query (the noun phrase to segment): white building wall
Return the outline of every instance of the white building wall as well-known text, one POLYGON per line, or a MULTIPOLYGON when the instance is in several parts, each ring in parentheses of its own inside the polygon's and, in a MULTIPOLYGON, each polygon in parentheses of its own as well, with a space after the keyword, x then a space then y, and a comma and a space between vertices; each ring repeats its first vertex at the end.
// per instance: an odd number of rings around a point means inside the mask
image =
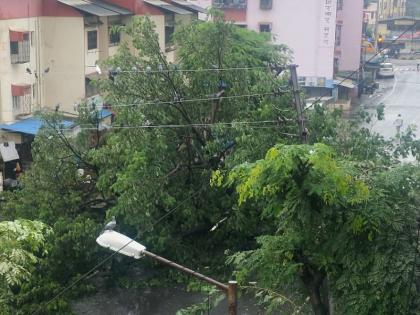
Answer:
MULTIPOLYGON (((15 116, 19 113, 13 110, 12 99, 11 85, 30 85, 32 86, 37 83, 34 72, 37 68, 37 55, 36 46, 32 42, 30 50, 30 62, 19 64, 11 64, 10 43, 9 30, 20 31, 27 31, 31 32, 29 37, 36 41, 36 30, 37 18, 26 18, 22 19, 0 20, 0 122, 9 122, 14 121, 15 116), (29 74, 26 69, 31 70, 32 74, 29 74)), ((32 99, 32 108, 37 106, 36 100, 32 99)))
POLYGON ((74 103, 83 99, 85 95, 85 54, 84 56, 85 42, 83 39, 84 29, 83 17, 40 17, 40 71, 39 81, 41 86, 42 100, 42 107, 54 109, 56 105, 60 104, 60 110, 68 112, 74 112, 74 103), (45 74, 46 68, 50 70, 45 74))
POLYGON ((259 25, 262 23, 271 23, 272 28, 271 32, 275 43, 287 45, 293 52, 293 62, 299 65, 298 70, 298 75, 302 77, 323 78, 329 81, 333 79, 334 42, 335 34, 336 12, 336 0, 331 0, 328 10, 330 19, 328 23, 325 22, 326 12, 326 0, 273 0, 272 10, 260 10, 260 0, 248 0, 247 15, 247 24, 249 29, 259 31, 259 25), (328 43, 324 42, 323 35, 324 28, 328 28, 328 43))

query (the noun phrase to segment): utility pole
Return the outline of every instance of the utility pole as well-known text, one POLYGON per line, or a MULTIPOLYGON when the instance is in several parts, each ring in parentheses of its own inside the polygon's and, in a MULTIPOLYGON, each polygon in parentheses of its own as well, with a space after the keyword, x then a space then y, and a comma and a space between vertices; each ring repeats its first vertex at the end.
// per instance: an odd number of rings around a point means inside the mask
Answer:
POLYGON ((228 315, 237 315, 237 281, 231 281, 227 284, 222 283, 211 278, 201 274, 195 271, 180 265, 167 259, 150 252, 146 250, 142 250, 142 254, 158 261, 180 271, 190 275, 203 281, 215 286, 226 294, 228 303, 228 315))
POLYGON ((289 69, 291 76, 292 90, 294 98, 294 104, 297 114, 298 118, 299 134, 301 142, 301 143, 306 144, 307 142, 307 130, 305 125, 305 121, 304 112, 303 106, 300 93, 301 91, 299 85, 297 73, 297 65, 293 64, 289 65, 289 69))

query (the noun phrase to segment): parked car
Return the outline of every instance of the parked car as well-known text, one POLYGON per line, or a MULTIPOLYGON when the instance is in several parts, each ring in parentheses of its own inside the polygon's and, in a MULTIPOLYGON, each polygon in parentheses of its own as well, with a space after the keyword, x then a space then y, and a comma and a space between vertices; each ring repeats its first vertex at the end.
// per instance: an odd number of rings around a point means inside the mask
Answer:
POLYGON ((393 78, 394 76, 394 69, 392 63, 381 63, 380 66, 379 73, 378 71, 378 76, 384 78, 393 78))

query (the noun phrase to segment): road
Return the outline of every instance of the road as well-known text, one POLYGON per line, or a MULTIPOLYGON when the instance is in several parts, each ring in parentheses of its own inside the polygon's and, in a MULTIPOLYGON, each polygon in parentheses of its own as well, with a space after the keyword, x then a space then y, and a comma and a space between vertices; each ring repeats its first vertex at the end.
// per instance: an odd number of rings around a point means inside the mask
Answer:
POLYGON ((369 96, 363 95, 361 102, 365 109, 369 111, 373 110, 380 104, 385 105, 385 120, 376 122, 372 129, 387 138, 396 137, 396 128, 394 123, 400 113, 403 120, 403 130, 410 125, 415 125, 420 127, 420 72, 417 71, 417 64, 420 63, 420 60, 390 60, 394 65, 395 75, 395 79, 382 79, 378 80, 380 86, 375 94, 369 96))

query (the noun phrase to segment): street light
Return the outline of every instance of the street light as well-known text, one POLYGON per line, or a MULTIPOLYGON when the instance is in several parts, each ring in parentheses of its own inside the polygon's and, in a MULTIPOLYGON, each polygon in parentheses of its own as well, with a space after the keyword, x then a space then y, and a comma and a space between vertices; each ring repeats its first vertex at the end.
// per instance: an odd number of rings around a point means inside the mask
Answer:
POLYGON ((147 256, 169 266, 215 286, 226 294, 228 302, 228 315, 237 315, 237 281, 231 281, 227 284, 222 283, 215 280, 190 269, 159 256, 146 250, 146 247, 126 236, 113 230, 105 230, 95 241, 101 246, 122 254, 138 259, 144 256, 147 256))

